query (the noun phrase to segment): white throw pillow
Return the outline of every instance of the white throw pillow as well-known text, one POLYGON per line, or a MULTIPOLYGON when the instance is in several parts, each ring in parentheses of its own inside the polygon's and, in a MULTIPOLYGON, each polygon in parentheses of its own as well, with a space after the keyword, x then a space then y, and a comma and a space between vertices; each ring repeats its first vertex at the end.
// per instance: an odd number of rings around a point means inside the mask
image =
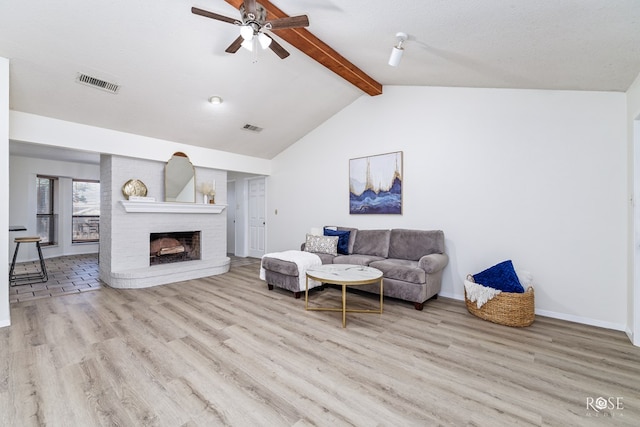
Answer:
POLYGON ((306 236, 305 251, 310 252, 320 253, 324 253, 336 256, 337 254, 337 247, 339 236, 319 236, 308 234, 306 236))

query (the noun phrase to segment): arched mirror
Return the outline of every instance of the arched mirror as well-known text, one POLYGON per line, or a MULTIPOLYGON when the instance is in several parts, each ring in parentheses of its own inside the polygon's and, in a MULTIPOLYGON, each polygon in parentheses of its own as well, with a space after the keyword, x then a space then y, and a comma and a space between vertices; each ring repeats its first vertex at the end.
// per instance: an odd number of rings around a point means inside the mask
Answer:
POLYGON ((165 202, 176 202, 195 203, 195 169, 185 153, 180 152, 176 152, 167 163, 165 167, 165 202))

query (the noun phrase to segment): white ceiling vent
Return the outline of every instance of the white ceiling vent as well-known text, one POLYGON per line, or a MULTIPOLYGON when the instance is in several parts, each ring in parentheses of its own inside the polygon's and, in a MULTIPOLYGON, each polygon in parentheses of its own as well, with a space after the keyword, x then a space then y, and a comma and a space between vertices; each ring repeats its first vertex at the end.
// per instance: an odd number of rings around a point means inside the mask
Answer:
POLYGON ((120 88, 118 84, 113 83, 87 75, 82 73, 78 73, 76 80, 76 82, 99 89, 115 94, 117 94, 120 88))
POLYGON ((245 130, 257 133, 262 131, 263 129, 263 128, 253 125, 249 124, 245 124, 242 129, 245 130))

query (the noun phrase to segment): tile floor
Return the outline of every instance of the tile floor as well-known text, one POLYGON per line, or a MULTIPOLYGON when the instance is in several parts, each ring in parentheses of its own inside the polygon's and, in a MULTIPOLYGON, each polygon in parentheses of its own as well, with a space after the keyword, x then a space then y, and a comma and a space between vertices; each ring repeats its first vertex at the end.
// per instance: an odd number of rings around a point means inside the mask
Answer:
MULTIPOLYGON (((102 288, 103 284, 99 279, 98 254, 83 254, 45 259, 48 275, 48 281, 43 283, 28 283, 17 281, 15 286, 10 286, 9 295, 11 303, 74 293, 90 291, 102 288)), ((16 264, 15 272, 19 274, 39 270, 39 261, 16 264)))
MULTIPOLYGON (((10 303, 49 297, 96 290, 106 285, 99 280, 98 254, 83 254, 45 259, 49 281, 42 283, 25 284, 18 281, 16 286, 11 286, 9 290, 10 303)), ((261 262, 259 258, 242 258, 229 255, 231 259, 231 268, 261 262)), ((16 264, 16 274, 39 270, 39 261, 16 264)))

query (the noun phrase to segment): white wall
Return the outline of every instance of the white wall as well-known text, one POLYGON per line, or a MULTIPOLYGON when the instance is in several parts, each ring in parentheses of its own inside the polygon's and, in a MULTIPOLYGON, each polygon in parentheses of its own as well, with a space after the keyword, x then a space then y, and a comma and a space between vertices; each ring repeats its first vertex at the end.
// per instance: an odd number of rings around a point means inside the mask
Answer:
MULTIPOLYGON (((8 200, 9 196, 9 60, 5 58, 0 57, 0 200, 8 200)), ((0 263, 0 327, 10 326, 9 292, 9 285, 8 281, 9 269, 7 263, 0 263)), ((7 202, 0 205, 0 242, 7 242, 9 237, 8 227, 9 225, 9 210, 7 202)), ((0 260, 8 258, 8 244, 0 244, 0 260)))
POLYGON ((168 141, 54 119, 16 111, 10 111, 10 139, 17 141, 49 145, 105 154, 110 154, 166 162, 175 152, 180 151, 186 153, 194 165, 216 169, 251 173, 266 174, 270 173, 270 160, 262 159, 168 141))
POLYGON ((268 179, 268 252, 298 247, 309 227, 331 224, 364 228, 394 228, 443 229, 450 261, 445 273, 441 295, 463 299, 463 278, 508 258, 518 267, 534 273, 537 313, 622 330, 626 322, 627 270, 627 165, 626 160, 625 93, 410 87, 385 87, 383 96, 361 98, 272 160, 272 174, 268 179), (348 159, 394 151, 404 152, 403 215, 348 215, 348 159))
MULTIPOLYGON (((37 206, 36 175, 43 175, 58 177, 57 191, 54 196, 58 221, 58 244, 53 246, 43 246, 43 254, 45 258, 77 254, 98 252, 98 244, 72 244, 72 179, 100 180, 100 165, 37 159, 18 156, 10 156, 10 168, 9 219, 11 225, 25 225, 28 231, 11 233, 9 245, 9 263, 12 258, 15 246, 12 238, 29 235, 37 235, 37 227, 36 214, 37 206)), ((18 257, 19 262, 37 259, 38 255, 34 245, 21 245, 18 257)))
POLYGON ((629 261, 629 275, 627 301, 627 319, 628 325, 627 332, 635 346, 640 346, 640 201, 640 74, 627 92, 628 161, 630 166, 629 181, 629 186, 632 190, 632 194, 634 202, 629 205, 629 229, 635 231, 628 233, 629 261))

